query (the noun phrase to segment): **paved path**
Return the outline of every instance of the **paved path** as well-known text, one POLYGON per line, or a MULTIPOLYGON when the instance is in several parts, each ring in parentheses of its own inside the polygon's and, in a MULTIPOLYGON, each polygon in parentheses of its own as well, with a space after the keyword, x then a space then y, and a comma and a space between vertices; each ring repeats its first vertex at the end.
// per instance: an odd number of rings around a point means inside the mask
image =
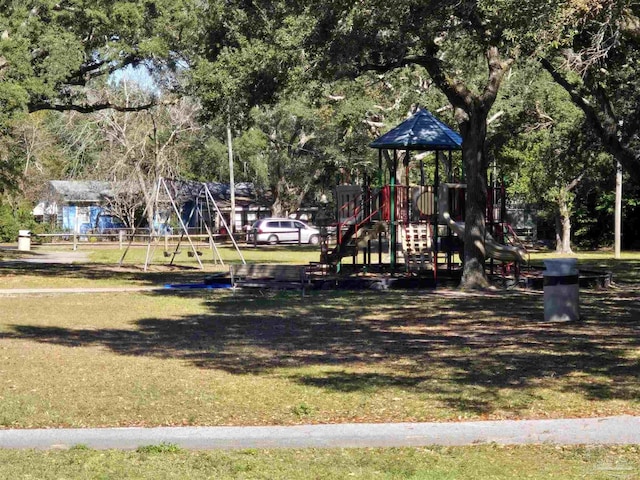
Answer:
POLYGON ((165 290, 165 288, 161 286, 134 286, 130 287, 93 287, 89 288, 81 287, 53 288, 24 288, 0 289, 0 296, 25 295, 58 294, 81 294, 108 293, 131 292, 165 290))
POLYGON ((622 416, 616 417, 581 419, 458 422, 446 423, 347 424, 259 427, 186 427, 71 429, 0 430, 0 448, 13 449, 29 448, 40 449, 67 448, 76 445, 84 445, 97 449, 134 449, 140 446, 168 443, 189 449, 219 449, 337 447, 390 447, 444 445, 471 445, 492 442, 500 444, 534 444, 545 443, 570 445, 577 444, 640 444, 640 417, 622 416))
POLYGON ((32 256, 26 256, 22 258, 4 261, 7 263, 25 263, 48 264, 61 264, 84 263, 88 262, 89 258, 87 252, 73 251, 58 251, 54 252, 43 252, 33 253, 32 256))

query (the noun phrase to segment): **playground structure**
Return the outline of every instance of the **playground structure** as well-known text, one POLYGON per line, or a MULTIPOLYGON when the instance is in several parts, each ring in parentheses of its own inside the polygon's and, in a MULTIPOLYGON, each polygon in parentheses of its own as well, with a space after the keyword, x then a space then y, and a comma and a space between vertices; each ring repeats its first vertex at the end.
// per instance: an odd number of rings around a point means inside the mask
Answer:
MULTIPOLYGON (((461 270, 463 254, 465 195, 466 185, 457 178, 453 163, 453 152, 461 149, 462 140, 460 136, 426 110, 420 108, 414 115, 369 145, 379 151, 378 171, 372 186, 372 178, 365 176, 364 185, 338 185, 335 189, 336 246, 331 249, 324 243, 320 262, 333 266, 339 273, 344 267, 343 258, 351 256, 353 265, 363 271, 384 271, 417 275, 431 275, 436 284, 440 273, 451 275, 461 270), (410 155, 411 151, 434 152, 433 185, 426 185, 424 163, 420 158, 420 185, 410 185, 410 155), (444 182, 439 178, 444 169, 444 182), (362 254, 362 263, 357 262, 362 254), (382 168, 385 160, 387 169, 382 168)), ((527 254, 524 246, 506 220, 505 189, 492 178, 487 197, 485 246, 491 272, 498 268, 502 275, 513 273, 517 277, 523 264, 527 263, 527 254)))
MULTIPOLYGON (((454 168, 453 152, 461 149, 462 140, 460 136, 426 110, 420 109, 408 119, 369 145, 379 151, 377 173, 373 176, 365 175, 363 185, 337 185, 334 196, 336 211, 329 218, 334 227, 336 244, 329 249, 326 223, 321 244, 320 271, 371 273, 378 272, 406 278, 415 277, 432 280, 435 287, 440 276, 455 277, 460 274, 463 260, 465 193, 466 186, 461 180, 461 169, 454 168), (419 156, 419 182, 411 182, 411 168, 417 164, 410 159, 410 152, 434 152, 432 184, 427 186, 423 154, 419 156), (342 260, 352 256, 351 264, 342 260)), ((162 245, 170 266, 175 264, 181 247, 189 248, 187 253, 204 269, 201 258, 203 246, 211 249, 214 263, 224 264, 217 245, 222 239, 231 241, 242 264, 246 263, 234 236, 226 233, 231 231, 207 183, 159 178, 153 194, 153 202, 146 207, 153 209, 144 267, 145 272, 153 261, 156 250, 162 245), (200 232, 198 244, 190 228, 198 224, 200 232)), ((517 280, 521 266, 527 262, 527 253, 506 220, 505 189, 492 178, 487 197, 485 249, 491 273, 514 274, 517 280)), ((120 260, 121 266, 129 249, 129 243, 120 260)))
MULTIPOLYGON (((169 265, 174 265, 177 255, 181 252, 180 248, 186 244, 188 248, 188 256, 195 258, 200 268, 205 269, 200 258, 202 254, 201 247, 206 246, 211 250, 214 263, 225 265, 217 245, 222 237, 229 239, 235 249, 242 264, 246 263, 238 244, 233 235, 221 234, 215 232, 230 232, 229 226, 215 199, 209 183, 166 179, 160 177, 153 192, 153 204, 146 207, 142 215, 144 219, 149 207, 153 208, 154 225, 150 226, 145 258, 144 268, 146 272, 153 259, 156 251, 162 243, 164 257, 169 259, 169 265), (190 230, 190 226, 198 224, 198 230, 204 231, 204 234, 194 235, 190 230), (206 244, 201 243, 204 238, 206 244)), ((119 265, 124 263, 138 226, 134 230, 129 243, 120 258, 119 265)))

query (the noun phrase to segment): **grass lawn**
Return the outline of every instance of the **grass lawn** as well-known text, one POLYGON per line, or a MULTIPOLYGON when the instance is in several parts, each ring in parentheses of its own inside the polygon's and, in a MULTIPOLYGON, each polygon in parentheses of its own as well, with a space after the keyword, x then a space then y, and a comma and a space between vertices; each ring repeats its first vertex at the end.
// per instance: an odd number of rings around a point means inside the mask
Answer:
MULTIPOLYGON (((187 255, 188 248, 182 248, 173 265, 169 265, 171 258, 165 258, 160 247, 156 251, 146 273, 143 268, 146 255, 146 247, 134 247, 128 252, 122 267, 117 266, 123 252, 116 247, 87 244, 81 246, 77 252, 87 259, 77 261, 72 264, 24 263, 14 262, 22 258, 41 257, 56 252, 72 253, 71 247, 37 246, 30 252, 19 252, 14 249, 0 248, 0 288, 64 288, 87 287, 142 286, 154 286, 169 283, 202 282, 205 276, 216 273, 229 271, 228 264, 241 262, 236 249, 228 247, 218 247, 224 265, 209 251, 203 249, 202 262, 205 270, 200 269, 196 259, 187 255)), ((267 246, 255 248, 251 246, 241 248, 246 261, 252 263, 289 263, 306 264, 319 258, 318 248, 305 246, 267 246)))
MULTIPOLYGON (((53 252, 72 252, 71 247, 49 246, 35 246, 31 252, 20 252, 14 249, 0 246, 0 288, 52 288, 138 286, 159 286, 169 283, 201 282, 205 276, 228 271, 228 264, 241 261, 236 250, 227 246, 218 247, 224 266, 220 263, 210 250, 201 248, 204 270, 200 269, 196 259, 187 255, 188 248, 182 248, 173 265, 169 265, 171 258, 164 258, 162 246, 156 249, 147 272, 143 270, 146 254, 146 247, 132 247, 126 257, 123 266, 117 266, 123 252, 114 245, 81 244, 77 252, 86 258, 70 264, 20 263, 14 261, 27 257, 40 257, 53 252)), ((612 271, 617 282, 628 283, 640 283, 640 252, 623 252, 622 259, 615 260, 611 251, 585 252, 577 255, 581 268, 594 268, 612 271)), ((318 248, 306 246, 261 246, 257 248, 241 245, 243 256, 248 263, 282 263, 305 264, 319 260, 318 248)), ((544 259, 557 257, 554 253, 532 253, 531 263, 542 266, 544 259)), ((344 263, 352 262, 349 257, 344 263)))
POLYGON ((233 452, 184 452, 168 446, 142 448, 135 452, 99 451, 76 448, 66 451, 37 452, 33 451, 0 451, 0 477, 15 479, 121 479, 259 479, 307 480, 312 479, 402 479, 421 480, 444 479, 549 479, 637 479, 640 468, 640 458, 637 447, 594 448, 541 446, 511 447, 487 445, 463 448, 371 449, 335 450, 256 450, 233 452))
POLYGON ((541 293, 511 291, 471 294, 446 290, 367 292, 314 291, 302 300, 297 292, 276 293, 182 292, 17 296, 0 297, 0 426, 11 427, 99 426, 110 425, 255 425, 342 422, 362 422, 563 417, 640 414, 640 305, 637 288, 619 288, 582 294, 583 321, 576 323, 544 323, 541 293))
MULTIPOLYGON (((627 254, 617 262, 609 252, 579 256, 582 268, 605 268, 614 272, 615 288, 581 292, 581 323, 544 323, 541 292, 499 291, 471 294, 449 290, 364 292, 317 291, 302 299, 298 293, 154 292, 0 297, 0 428, 183 425, 254 425, 315 423, 566 417, 640 414, 640 290, 637 286, 640 254, 627 254)), ((165 444, 132 452, 90 450, 79 446, 67 451, 0 451, 0 478, 190 478, 304 479, 315 478, 447 479, 506 478, 639 478, 640 462, 637 447, 590 448, 541 446, 507 447, 488 445, 460 448, 304 450, 257 450, 234 452, 186 452, 165 444)), ((15 264, 24 253, 0 250, 1 288, 126 285, 145 285, 202 280, 203 271, 155 266, 147 273, 138 266, 115 268, 119 250, 88 250, 90 262, 75 265, 15 264)), ((304 263, 317 259, 315 250, 275 248, 246 250, 247 261, 304 263)), ((205 272, 220 270, 210 260, 205 272)), ((143 250, 136 250, 137 262, 143 259, 143 250)), ((533 257, 540 264, 545 255, 533 257)))

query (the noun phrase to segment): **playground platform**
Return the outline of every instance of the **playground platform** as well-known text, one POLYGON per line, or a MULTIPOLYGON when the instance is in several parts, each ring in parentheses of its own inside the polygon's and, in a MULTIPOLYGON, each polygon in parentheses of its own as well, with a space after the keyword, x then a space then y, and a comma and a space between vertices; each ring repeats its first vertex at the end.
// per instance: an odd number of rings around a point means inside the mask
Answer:
MULTIPOLYGON (((432 271, 406 273, 402 271, 391 272, 386 264, 379 268, 374 265, 343 265, 339 273, 330 271, 324 266, 316 264, 309 264, 309 281, 308 290, 374 290, 455 288, 460 282, 462 271, 458 269, 451 270, 443 269, 434 276, 432 271)), ((504 275, 499 273, 489 274, 489 279, 492 285, 499 287, 516 288, 538 291, 543 291, 543 267, 532 266, 522 270, 518 278, 511 274, 504 275)), ((579 270, 579 288, 592 289, 607 288, 612 285, 612 275, 610 271, 579 270)), ((208 286, 223 285, 231 286, 231 276, 224 274, 207 277, 203 284, 208 286)))

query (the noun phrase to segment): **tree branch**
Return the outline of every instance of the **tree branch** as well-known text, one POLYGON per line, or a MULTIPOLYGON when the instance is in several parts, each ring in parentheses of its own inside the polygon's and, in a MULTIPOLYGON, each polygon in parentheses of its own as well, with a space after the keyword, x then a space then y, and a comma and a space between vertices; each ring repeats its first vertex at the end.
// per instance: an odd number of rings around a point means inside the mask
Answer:
MULTIPOLYGON (((360 71, 370 71, 380 73, 385 73, 395 69, 411 65, 418 65, 425 68, 434 82, 443 92, 454 107, 457 108, 467 109, 471 93, 464 84, 451 78, 444 73, 444 67, 442 61, 434 55, 426 55, 408 56, 389 63, 381 64, 366 64, 361 66, 360 71)), ((437 46, 432 45, 437 51, 437 46)))
POLYGON ((67 84, 77 86, 84 86, 92 79, 102 76, 111 74, 121 69, 130 65, 136 65, 142 62, 144 59, 136 54, 130 54, 117 63, 112 63, 107 60, 100 60, 81 66, 77 71, 70 74, 67 78, 67 84), (108 66, 108 68, 103 67, 108 66))
POLYGON ((578 87, 567 80, 551 63, 547 58, 541 57, 539 60, 544 69, 551 75, 555 82, 563 88, 570 96, 573 103, 581 109, 586 116, 587 120, 602 139, 606 134, 605 129, 601 123, 596 111, 581 94, 578 87))
MULTIPOLYGON (((608 119, 608 125, 604 124, 599 114, 580 92, 580 88, 570 82, 562 75, 556 69, 547 58, 541 57, 539 60, 544 69, 551 75, 555 82, 559 85, 569 94, 572 101, 575 105, 583 111, 587 122, 594 131, 600 140, 605 151, 610 154, 620 163, 636 182, 640 182, 640 157, 631 149, 624 145, 618 135, 618 129, 615 119, 608 119)), ((601 91, 593 93, 596 98, 605 93, 601 91)), ((603 99, 598 99, 601 103, 603 99)))
POLYGON ((148 110, 159 105, 167 105, 176 103, 176 100, 158 102, 154 100, 146 104, 131 106, 126 106, 107 102, 95 104, 54 104, 45 102, 31 103, 28 106, 28 111, 31 113, 44 110, 64 112, 69 111, 76 111, 80 113, 91 113, 103 110, 110 109, 121 112, 136 112, 148 110))
POLYGON ((586 172, 582 172, 579 176, 575 178, 566 186, 566 190, 568 191, 572 191, 580 182, 584 177, 586 172))
POLYGON ((499 119, 499 118, 505 114, 505 110, 501 110, 497 112, 489 118, 487 120, 487 125, 488 125, 499 119))
POLYGON ((502 61, 497 47, 493 46, 488 48, 486 54, 489 71, 489 78, 487 84, 481 97, 481 102, 493 104, 497 95, 501 81, 513 62, 511 58, 505 61, 502 61))

